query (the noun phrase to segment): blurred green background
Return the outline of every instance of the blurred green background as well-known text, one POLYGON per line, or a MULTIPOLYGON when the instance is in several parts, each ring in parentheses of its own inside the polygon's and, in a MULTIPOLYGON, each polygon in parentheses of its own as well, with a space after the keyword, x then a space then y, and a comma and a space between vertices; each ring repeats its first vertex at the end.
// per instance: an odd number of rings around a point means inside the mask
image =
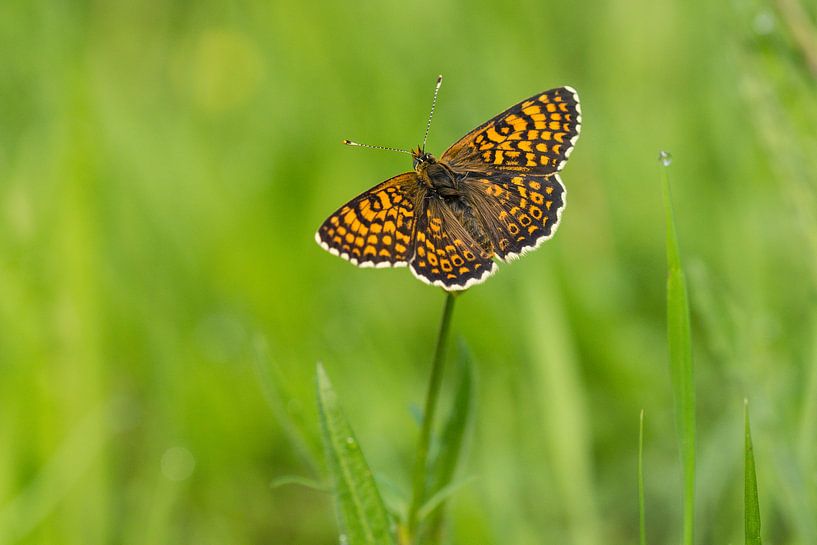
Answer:
POLYGON ((637 542, 636 453, 639 410, 646 410, 647 525, 651 543, 677 543, 680 535, 680 475, 666 357, 664 237, 658 150, 669 149, 678 228, 690 285, 699 407, 698 542, 735 543, 742 540, 742 402, 751 401, 764 534, 776 544, 817 544, 817 41, 815 4, 788 0, 578 2, 366 2, 228 2, 4 0, 0 5, 0 543, 65 544, 326 544, 338 540, 330 495, 298 485, 271 486, 282 475, 321 478, 314 391, 315 363, 323 361, 378 478, 396 502, 406 495, 417 427, 411 408, 421 403, 444 296, 402 270, 359 270, 319 249, 313 231, 332 210, 364 189, 411 166, 406 156, 343 147, 341 138, 409 148, 421 140, 436 74, 445 75, 428 149, 437 154, 472 127, 534 92, 561 85, 574 85, 582 97, 583 133, 563 175, 570 202, 557 237, 458 300, 453 333, 469 345, 478 369, 478 402, 463 475, 477 477, 453 498, 451 535, 458 544, 621 544, 637 542), (264 373, 284 392, 281 405, 264 399, 264 373))

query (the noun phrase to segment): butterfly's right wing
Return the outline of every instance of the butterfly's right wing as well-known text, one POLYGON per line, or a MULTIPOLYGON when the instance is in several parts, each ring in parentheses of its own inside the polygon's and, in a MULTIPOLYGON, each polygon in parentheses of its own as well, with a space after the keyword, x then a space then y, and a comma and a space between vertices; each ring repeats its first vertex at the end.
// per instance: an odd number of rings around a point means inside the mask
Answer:
POLYGON ((377 267, 406 266, 413 253, 413 240, 416 222, 415 209, 425 193, 415 172, 407 172, 394 177, 357 196, 327 218, 317 231, 315 237, 318 244, 331 253, 341 257, 360 267, 377 267))
POLYGON ((559 87, 535 95, 513 106, 470 132, 444 152, 440 160, 462 171, 494 172, 498 171, 527 172, 544 175, 552 174, 562 169, 579 135, 581 122, 581 110, 577 92, 572 87, 559 87))

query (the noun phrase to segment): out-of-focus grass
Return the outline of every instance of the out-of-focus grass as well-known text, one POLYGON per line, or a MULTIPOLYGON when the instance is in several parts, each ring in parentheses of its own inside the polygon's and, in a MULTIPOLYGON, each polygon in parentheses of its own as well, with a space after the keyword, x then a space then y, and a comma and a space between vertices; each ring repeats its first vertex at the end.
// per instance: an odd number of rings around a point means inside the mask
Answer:
MULTIPOLYGON (((453 332, 469 340, 477 373, 475 432, 464 473, 478 477, 450 501, 453 534, 458 543, 636 542, 638 513, 632 498, 633 415, 646 408, 646 497, 652 543, 669 543, 678 535, 679 491, 669 376, 665 364, 663 217, 654 163, 658 148, 673 150, 674 204, 688 266, 698 392, 698 543, 738 542, 743 531, 739 399, 751 397, 765 538, 774 543, 815 543, 817 446, 812 432, 816 420, 817 242, 817 104, 814 78, 791 30, 774 5, 759 1, 571 4, 464 2, 381 3, 207 2, 65 3, 43 0, 0 2, 0 522, 22 543, 327 543, 335 533, 330 496, 301 486, 270 487, 278 476, 311 473, 265 400, 254 365, 253 339, 263 337, 288 386, 284 410, 311 445, 317 442, 313 365, 323 360, 376 475, 406 492, 416 426, 407 407, 422 401, 441 295, 401 270, 358 270, 320 250, 311 239, 315 228, 339 203, 410 165, 399 155, 343 148, 341 138, 406 147, 421 138, 435 75, 446 74, 428 148, 436 153, 487 117, 538 90, 568 83, 580 90, 584 130, 563 176, 570 197, 558 235, 541 249, 508 266, 460 299, 453 332), (192 473, 173 471, 167 460, 180 446, 196 461, 192 473)), ((811 26, 814 7, 803 3, 811 26)))

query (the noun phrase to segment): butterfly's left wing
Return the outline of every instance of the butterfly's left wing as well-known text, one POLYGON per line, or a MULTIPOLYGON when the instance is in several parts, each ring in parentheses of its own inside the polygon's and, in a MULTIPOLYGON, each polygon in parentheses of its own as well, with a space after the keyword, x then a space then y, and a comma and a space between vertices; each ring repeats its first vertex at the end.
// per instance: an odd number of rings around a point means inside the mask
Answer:
POLYGON ((460 223, 455 214, 439 196, 430 196, 425 199, 423 209, 417 221, 414 255, 410 263, 411 270, 417 278, 429 284, 439 286, 448 291, 464 290, 473 285, 482 282, 495 272, 496 265, 491 258, 492 253, 483 249, 460 223))
POLYGON ((517 104, 473 130, 444 152, 440 160, 451 165, 458 170, 528 172, 545 175, 554 173, 562 169, 579 135, 581 119, 581 113, 578 95, 572 87, 560 87, 537 94, 517 104))
POLYGON ((507 261, 517 257, 537 247, 556 232, 566 201, 566 192, 558 174, 542 175, 527 173, 493 173, 489 176, 471 175, 461 181, 461 189, 468 200, 484 229, 498 258, 507 261))
POLYGON ((314 236, 319 245, 331 253, 341 257, 360 267, 376 267, 405 266, 412 255, 415 224, 415 203, 421 201, 424 192, 415 172, 406 172, 384 182, 354 198, 327 218, 314 236))

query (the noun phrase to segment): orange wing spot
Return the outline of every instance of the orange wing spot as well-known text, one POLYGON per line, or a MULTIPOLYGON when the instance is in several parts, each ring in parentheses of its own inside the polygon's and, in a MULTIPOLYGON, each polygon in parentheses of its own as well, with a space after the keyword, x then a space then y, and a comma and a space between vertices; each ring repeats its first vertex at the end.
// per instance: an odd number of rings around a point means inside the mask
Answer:
POLYGON ((502 150, 497 150, 495 154, 494 161, 492 162, 496 165, 500 165, 504 163, 504 155, 502 150))
POLYGON ((345 214, 343 219, 345 224, 349 225, 354 223, 356 221, 357 217, 355 211, 350 209, 346 214, 345 214))
POLYGON ((363 255, 366 256, 368 255, 375 256, 377 255, 377 252, 374 246, 366 246, 363 252, 363 255))
POLYGON ((567 105, 566 103, 563 103, 559 104, 559 110, 563 112, 566 112, 567 110, 567 105))
POLYGON ((515 118, 512 120, 509 118, 505 121, 512 125, 514 132, 521 132, 527 130, 527 121, 522 118, 515 118))
POLYGON ((343 243, 342 239, 338 236, 336 236, 332 238, 332 240, 336 245, 340 245, 343 243))
POLYGON ((551 121, 548 125, 548 127, 552 130, 556 131, 560 130, 562 126, 563 125, 558 122, 554 121, 551 121))
POLYGON ((541 138, 548 141, 551 140, 552 136, 553 133, 549 131, 543 131, 541 135, 541 138))
POLYGON ((511 223, 509 224, 508 225, 508 231, 509 231, 511 235, 515 235, 519 233, 519 228, 515 223, 511 223))
POLYGON ((503 210, 502 210, 498 216, 501 221, 504 221, 508 216, 508 215, 507 211, 503 210))
POLYGON ((544 94, 540 96, 538 100, 541 102, 545 103, 549 103, 550 102, 550 98, 545 94, 544 94))
POLYGON ((547 153, 548 152, 548 148, 547 144, 542 143, 538 143, 536 146, 536 150, 543 153, 547 153))
POLYGON ((543 214, 541 209, 537 207, 531 206, 529 210, 530 213, 533 218, 537 220, 541 219, 541 218, 543 214))
POLYGON ((535 224, 532 224, 527 230, 529 234, 531 234, 539 229, 535 224))
POLYGON ((456 254, 455 254, 451 256, 451 260, 454 266, 459 267, 461 267, 464 263, 464 261, 462 257, 456 254))
POLYGON ((359 257, 361 256, 361 252, 359 248, 355 247, 351 249, 351 253, 355 256, 359 257))
POLYGON ((522 109, 526 108, 536 103, 532 100, 527 100, 522 103, 521 106, 522 109))
POLYGON ((512 150, 514 149, 514 145, 513 141, 507 140, 498 145, 498 149, 503 150, 512 150))
POLYGON ((493 126, 484 131, 488 139, 496 143, 502 142, 505 137, 498 133, 493 126))
POLYGON ((532 150, 531 145, 531 141, 520 141, 518 145, 518 149, 522 150, 520 151, 531 152, 532 150))
POLYGON ((548 165, 550 162, 550 158, 544 155, 540 157, 540 163, 543 165, 548 165))
POLYGON ((541 186, 540 182, 536 181, 532 181, 529 183, 529 187, 534 190, 540 190, 541 186))
POLYGON ((534 124, 535 129, 541 130, 546 129, 547 129, 547 123, 540 121, 536 121, 534 124))
POLYGON ((553 201, 547 200, 549 201, 545 201, 545 206, 548 211, 550 210, 552 205, 553 201))
POLYGON ((345 239, 346 243, 351 244, 354 242, 355 238, 353 234, 351 233, 347 233, 347 236, 346 234, 345 239))
POLYGON ((546 108, 547 112, 555 112, 557 108, 557 105, 552 103, 550 103, 546 105, 546 108))
POLYGON ((469 250, 464 250, 463 253, 464 258, 469 261, 474 261, 476 258, 474 254, 469 250))
POLYGON ((523 215, 520 219, 519 221, 522 226, 526 227, 531 224, 531 218, 527 215, 523 215))
POLYGON ((535 130, 529 130, 527 136, 527 140, 531 140, 531 141, 539 139, 539 131, 535 130))
POLYGON ((356 246, 361 247, 363 247, 365 243, 365 241, 363 237, 359 236, 357 237, 356 237, 354 242, 356 246))
POLYGON ((566 135, 565 133, 557 132, 554 137, 557 142, 562 143, 564 142, 564 138, 566 135))
POLYGON ((537 192, 531 192, 530 194, 530 198, 532 202, 538 205, 544 204, 543 203, 544 199, 542 194, 537 192))
POLYGON ((340 222, 339 218, 336 216, 334 216, 330 218, 331 225, 338 226, 340 222))
POLYGON ((423 257, 426 255, 426 250, 422 246, 418 246, 416 251, 418 256, 423 257))
POLYGON ((561 154, 561 147, 563 147, 559 144, 557 144, 553 146, 553 153, 557 154, 557 155, 561 154))
MULTIPOLYGON (((390 246, 392 243, 392 237, 388 235, 384 235, 382 238, 382 243, 387 246, 390 246)), ((369 238, 374 238, 372 237, 371 237, 369 238)))
POLYGON ((558 121, 560 121, 562 118, 561 114, 557 113, 553 113, 551 116, 551 119, 558 121))
POLYGON ((338 226, 337 229, 337 233, 342 236, 346 234, 347 232, 347 230, 345 226, 338 226))
POLYGON ((445 272, 449 272, 453 270, 453 269, 452 265, 450 261, 446 259, 441 259, 440 261, 440 265, 443 271, 445 272))
POLYGON ((391 255, 388 249, 387 249, 384 248, 379 251, 378 256, 383 257, 389 258, 391 255))
POLYGON ((531 106, 521 109, 523 113, 529 116, 533 116, 541 113, 541 107, 537 105, 531 105, 531 106))
POLYGON ((530 116, 533 121, 544 121, 548 119, 547 115, 543 113, 537 113, 539 114, 532 115, 530 116))
POLYGON ((406 244, 410 243, 410 236, 399 231, 398 231, 394 233, 394 234, 397 240, 398 240, 406 244))
POLYGON ((403 255, 406 251, 406 246, 398 242, 399 243, 396 243, 394 247, 397 252, 403 255))
POLYGON ((486 162, 490 162, 492 155, 492 151, 488 150, 490 151, 485 151, 482 155, 483 160, 486 162))
POLYGON ((439 264, 438 258, 435 254, 431 253, 429 253, 427 257, 428 261, 431 266, 435 267, 439 264))
POLYGON ((373 223, 370 228, 371 232, 375 234, 377 234, 381 232, 383 228, 381 224, 379 223, 373 223))
POLYGON ((499 132, 503 135, 507 136, 508 135, 510 131, 510 127, 506 126, 502 126, 504 127, 501 127, 499 132))
POLYGON ((526 159, 527 161, 526 166, 532 167, 537 165, 536 160, 536 155, 533 153, 526 153, 526 159))
POLYGON ((460 275, 470 272, 470 269, 466 267, 460 267, 458 271, 460 275))
POLYGON ((373 244, 373 245, 377 244, 378 238, 374 235, 369 235, 366 240, 367 243, 369 244, 373 244))
POLYGON ((377 195, 380 200, 381 205, 383 209, 386 209, 391 207, 391 201, 387 192, 385 191, 381 191, 377 193, 377 195))
POLYGON ((549 186, 545 188, 545 192, 549 195, 553 193, 554 189, 552 186, 549 186))
POLYGON ((383 232, 388 233, 395 233, 396 231, 396 226, 395 222, 391 221, 386 221, 384 224, 383 228, 383 232))

